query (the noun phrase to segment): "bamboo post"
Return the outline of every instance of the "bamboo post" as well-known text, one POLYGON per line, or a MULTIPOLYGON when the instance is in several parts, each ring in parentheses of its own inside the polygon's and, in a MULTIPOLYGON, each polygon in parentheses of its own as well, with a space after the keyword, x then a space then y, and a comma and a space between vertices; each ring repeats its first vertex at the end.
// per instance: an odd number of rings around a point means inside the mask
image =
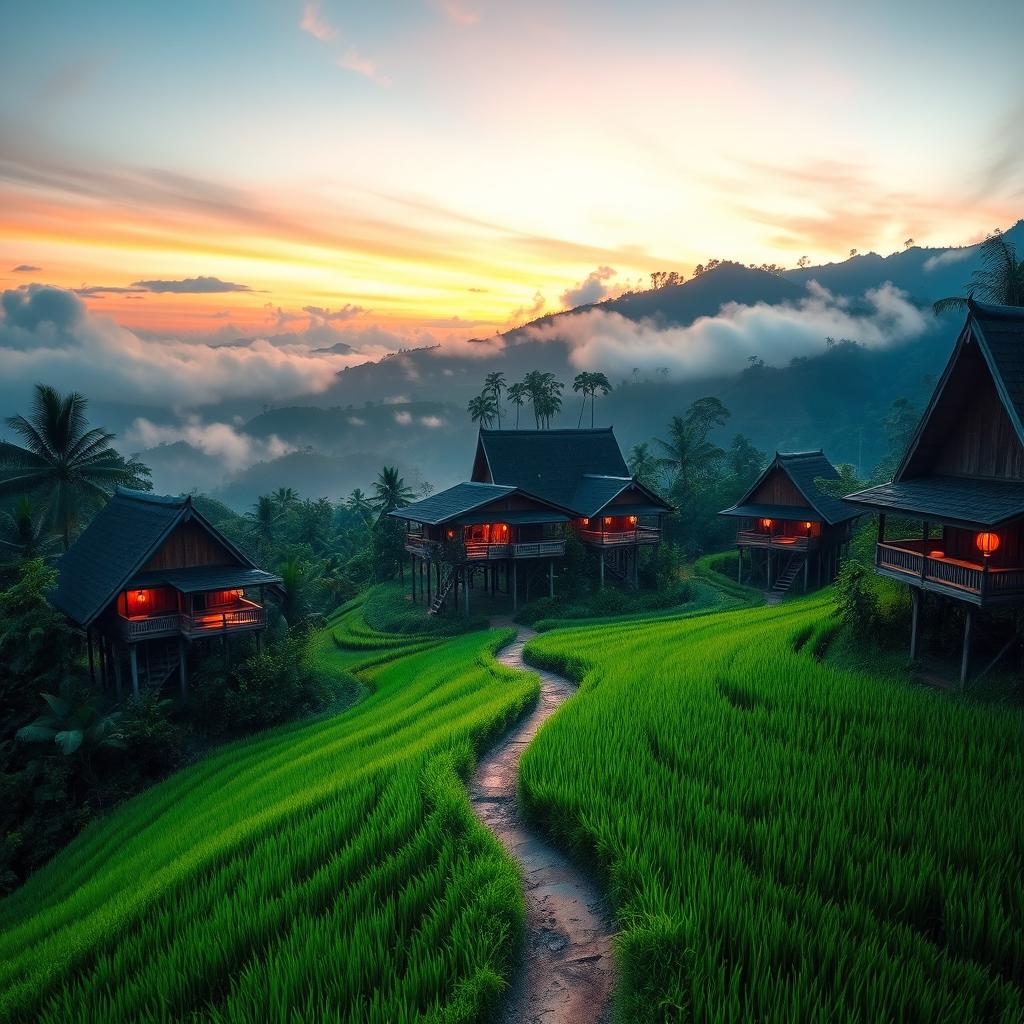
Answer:
MULTIPOLYGON (((178 642, 179 650, 179 683, 180 693, 182 698, 186 697, 187 693, 188 675, 188 649, 187 642, 184 637, 180 637, 178 642)), ((259 644, 259 633, 257 633, 257 647, 259 644)))
POLYGON ((921 594, 917 588, 911 588, 912 606, 911 638, 910 643, 910 660, 915 661, 918 655, 919 625, 921 594))
POLYGON ((554 598, 554 571, 553 566, 554 564, 553 559, 549 559, 549 597, 554 598))
POLYGON ((513 560, 512 565, 512 584, 513 612, 517 611, 518 605, 517 567, 517 563, 513 560))
POLYGON ((975 611, 973 607, 967 607, 964 626, 964 634, 962 658, 960 676, 960 685, 961 691, 965 686, 967 681, 974 627, 975 611))

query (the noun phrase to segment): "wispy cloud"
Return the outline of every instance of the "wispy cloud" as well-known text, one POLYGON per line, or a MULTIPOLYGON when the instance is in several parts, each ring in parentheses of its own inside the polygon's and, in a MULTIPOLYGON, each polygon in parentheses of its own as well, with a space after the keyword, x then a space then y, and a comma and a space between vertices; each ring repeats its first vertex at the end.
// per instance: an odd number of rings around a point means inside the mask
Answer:
POLYGON ((321 41, 328 41, 336 35, 336 31, 323 16, 321 12, 321 5, 319 0, 310 0, 304 7, 300 25, 301 30, 321 41))
POLYGON ((336 59, 338 66, 361 75, 382 86, 387 86, 391 85, 391 79, 380 71, 374 60, 361 54, 353 48, 349 48, 336 59))
POLYGON ((333 310, 328 308, 309 305, 303 307, 303 312, 309 315, 311 319, 311 327, 314 323, 324 323, 344 321, 356 318, 366 312, 364 307, 347 302, 343 307, 333 310))
POLYGON ((474 6, 464 0, 434 0, 434 6, 452 23, 462 26, 472 26, 478 24, 480 20, 480 13, 474 6))
POLYGON ((546 306, 546 298, 538 289, 534 294, 532 303, 528 305, 525 304, 513 310, 508 317, 507 324, 513 326, 532 320, 539 316, 546 306))
POLYGON ((180 425, 158 425, 145 418, 137 418, 126 433, 125 440, 130 446, 147 448, 183 441, 207 455, 218 460, 228 471, 234 473, 247 468, 257 462, 276 458, 295 450, 294 446, 286 443, 273 433, 265 439, 257 438, 236 429, 229 424, 221 422, 204 423, 198 416, 187 416, 180 425))
POLYGON ((199 294, 207 294, 231 292, 249 292, 253 290, 247 285, 223 281, 215 277, 199 276, 180 280, 142 280, 133 282, 133 288, 158 293, 199 294))
POLYGON ((12 273, 34 273, 39 272, 43 269, 38 266, 26 264, 21 264, 12 268, 12 273))

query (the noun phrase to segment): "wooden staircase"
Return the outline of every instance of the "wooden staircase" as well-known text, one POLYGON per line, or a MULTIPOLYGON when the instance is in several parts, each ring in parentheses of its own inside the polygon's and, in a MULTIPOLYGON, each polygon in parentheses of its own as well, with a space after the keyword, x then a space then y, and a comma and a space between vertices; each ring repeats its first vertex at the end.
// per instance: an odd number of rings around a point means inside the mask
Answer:
POLYGON ((784 593, 788 591, 803 567, 807 556, 801 553, 792 553, 789 557, 778 576, 773 583, 772 590, 779 593, 784 593))
POLYGON ((180 662, 180 653, 177 639, 162 642, 151 641, 140 646, 138 652, 138 663, 140 691, 159 692, 178 669, 180 662))
POLYGON ((453 566, 448 566, 442 579, 441 585, 434 597, 427 613, 430 617, 439 614, 445 603, 455 583, 457 569, 453 566))

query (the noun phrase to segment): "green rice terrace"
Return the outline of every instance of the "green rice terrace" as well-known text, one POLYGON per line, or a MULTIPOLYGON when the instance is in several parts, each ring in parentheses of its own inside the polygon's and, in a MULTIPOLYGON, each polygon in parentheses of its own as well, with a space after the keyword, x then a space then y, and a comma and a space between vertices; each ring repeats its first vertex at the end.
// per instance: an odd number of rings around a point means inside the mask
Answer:
MULTIPOLYGON (((540 730, 520 762, 520 804, 534 825, 596 879, 614 913, 616 970, 614 1014, 621 1021, 1019 1021, 1024 1018, 1024 845, 1021 744, 1024 715, 1014 707, 982 704, 843 669, 822 658, 834 627, 830 592, 769 607, 743 606, 736 587, 722 603, 689 616, 667 613, 557 628, 531 641, 526 659, 578 681, 581 687, 540 730)), ((15 1021, 494 1021, 517 966, 525 909, 518 866, 472 813, 465 786, 475 762, 537 699, 537 679, 493 659, 512 631, 480 630, 456 636, 390 633, 371 627, 358 600, 334 613, 314 647, 322 669, 355 675, 369 691, 357 706, 224 747, 139 796, 90 828, 0 906, 0 1019, 15 1021)))

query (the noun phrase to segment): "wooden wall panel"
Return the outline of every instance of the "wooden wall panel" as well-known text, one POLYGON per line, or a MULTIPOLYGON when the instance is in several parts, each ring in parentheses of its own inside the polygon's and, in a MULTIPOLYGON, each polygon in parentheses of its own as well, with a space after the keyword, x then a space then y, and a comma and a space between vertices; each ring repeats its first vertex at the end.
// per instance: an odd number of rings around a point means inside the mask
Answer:
POLYGON ((206 566, 232 565, 237 564, 237 559, 230 551, 208 533, 206 529, 194 522, 185 522, 178 527, 143 567, 143 571, 206 566))
POLYGON ((990 375, 986 372, 978 375, 977 382, 970 396, 963 405, 956 421, 950 424, 946 442, 937 452, 933 471, 938 474, 1004 479, 1024 480, 1024 451, 997 392, 990 375))
POLYGON ((806 508, 808 504, 802 495, 783 470, 776 468, 766 478, 760 486, 748 500, 749 504, 795 505, 806 508))

